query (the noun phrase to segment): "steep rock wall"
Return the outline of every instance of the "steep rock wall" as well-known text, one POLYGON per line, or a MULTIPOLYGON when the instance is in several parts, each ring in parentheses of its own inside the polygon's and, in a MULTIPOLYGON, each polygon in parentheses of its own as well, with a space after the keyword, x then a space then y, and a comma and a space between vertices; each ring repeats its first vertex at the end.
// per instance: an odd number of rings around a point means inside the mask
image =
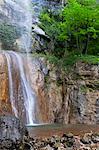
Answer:
MULTIPOLYGON (((94 124, 98 124, 99 122, 99 65, 85 64, 87 63, 80 62, 76 63, 68 73, 64 71, 58 66, 56 66, 50 63, 44 58, 35 57, 31 57, 30 62, 28 59, 28 68, 26 68, 26 70, 30 76, 30 80, 31 86, 36 95, 35 107, 35 111, 37 123, 64 123, 68 124, 69 123, 74 124, 79 123, 94 124)), ((12 109, 10 100, 9 95, 9 86, 7 62, 6 61, 5 55, 1 54, 0 55, 0 114, 7 114, 12 113, 12 109)), ((21 98, 17 100, 17 94, 16 97, 16 103, 19 107, 17 108, 21 117, 22 116, 24 115, 24 111, 22 102, 21 98), (20 109, 21 111, 22 109, 22 115, 21 113, 20 109)), ((21 93, 19 80, 15 77, 14 82, 18 84, 19 90, 21 93)), ((16 71, 14 70, 13 74, 16 71)))
POLYGON ((99 123, 99 65, 95 65, 87 64, 82 62, 78 62, 71 70, 71 71, 67 73, 58 68, 60 67, 55 67, 54 65, 49 63, 49 62, 42 58, 40 60, 39 58, 35 60, 36 64, 35 71, 32 72, 31 79, 34 90, 35 89, 37 97, 38 109, 36 110, 39 110, 38 113, 39 122, 47 122, 51 123, 55 122, 60 123, 73 123, 71 124, 79 123, 94 124, 99 123))
POLYGON ((8 81, 8 75, 6 61, 6 57, 5 59, 4 55, 0 55, 0 114, 12 113, 11 112, 11 105, 9 100, 9 96, 8 81))

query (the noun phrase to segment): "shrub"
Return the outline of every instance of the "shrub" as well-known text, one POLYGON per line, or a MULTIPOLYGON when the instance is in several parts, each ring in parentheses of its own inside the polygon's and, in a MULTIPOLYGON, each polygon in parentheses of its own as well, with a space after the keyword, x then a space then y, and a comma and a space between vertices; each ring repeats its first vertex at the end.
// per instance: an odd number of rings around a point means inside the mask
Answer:
POLYGON ((5 49, 10 49, 14 47, 14 44, 16 40, 17 39, 21 36, 20 29, 17 27, 16 26, 4 23, 0 23, 0 40, 2 44, 2 47, 5 49))

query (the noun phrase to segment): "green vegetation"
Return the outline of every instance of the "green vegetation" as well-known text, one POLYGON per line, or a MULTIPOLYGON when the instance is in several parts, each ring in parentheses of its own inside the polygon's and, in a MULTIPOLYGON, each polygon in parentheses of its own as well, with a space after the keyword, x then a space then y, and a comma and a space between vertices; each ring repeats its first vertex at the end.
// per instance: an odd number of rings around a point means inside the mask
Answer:
POLYGON ((83 61, 82 62, 94 65, 99 65, 99 57, 98 56, 90 55, 76 55, 72 53, 69 54, 65 57, 59 58, 61 59, 58 58, 54 55, 48 53, 44 54, 40 54, 39 52, 39 54, 35 53, 32 55, 35 57, 43 57, 49 61, 51 63, 55 65, 58 65, 59 67, 67 70, 71 68, 70 66, 72 66, 79 61, 83 61))
POLYGON ((76 62, 81 61, 85 63, 92 64, 96 65, 99 64, 99 57, 91 55, 70 55, 72 54, 68 55, 68 57, 61 58, 59 61, 59 64, 64 68, 69 68, 69 67, 74 65, 76 62))
POLYGON ((83 62, 91 64, 99 64, 99 57, 91 55, 82 55, 80 58, 83 62))
POLYGON ((15 26, 5 23, 0 23, 0 40, 2 44, 2 47, 5 49, 9 49, 13 48, 14 44, 16 40, 17 39, 21 36, 20 31, 20 29, 15 26))
POLYGON ((80 85, 80 92, 82 93, 86 93, 88 89, 86 86, 82 85, 81 87, 80 85))
POLYGON ((99 10, 99 6, 96 2, 95 0, 69 0, 68 4, 58 13, 55 13, 48 10, 45 10, 41 13, 40 18, 41 23, 40 26, 46 33, 50 38, 52 40, 54 47, 51 51, 50 54, 57 57, 59 59, 64 61, 66 65, 72 64, 79 59, 81 59, 86 62, 99 63, 99 58, 95 56, 90 56, 93 55, 99 55, 99 10), (87 55, 85 56, 82 55, 87 55))

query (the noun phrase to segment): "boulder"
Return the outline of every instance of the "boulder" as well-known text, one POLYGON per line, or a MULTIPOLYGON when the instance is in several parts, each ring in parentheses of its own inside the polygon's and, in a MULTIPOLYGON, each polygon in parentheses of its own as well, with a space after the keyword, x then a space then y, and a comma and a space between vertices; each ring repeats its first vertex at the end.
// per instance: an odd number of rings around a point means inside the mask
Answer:
POLYGON ((19 119, 13 116, 9 116, 11 115, 7 116, 0 116, 0 150, 2 149, 3 150, 8 150, 6 149, 14 150, 12 149, 17 150, 17 149, 20 150, 20 147, 22 147, 22 142, 24 138, 25 135, 28 135, 28 133, 25 127, 20 121, 19 119))
POLYGON ((33 30, 33 32, 37 33, 37 34, 45 36, 46 35, 44 31, 39 27, 38 26, 33 24, 32 26, 33 30))

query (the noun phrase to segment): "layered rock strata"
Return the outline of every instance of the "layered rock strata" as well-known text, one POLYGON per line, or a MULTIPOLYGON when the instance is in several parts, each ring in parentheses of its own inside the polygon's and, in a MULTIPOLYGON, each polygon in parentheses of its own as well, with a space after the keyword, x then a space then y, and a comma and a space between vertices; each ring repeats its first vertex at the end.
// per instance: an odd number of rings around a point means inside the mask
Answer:
MULTIPOLYGON (((35 99, 35 114, 36 122, 39 123, 57 123, 74 124, 79 123, 94 124, 98 124, 99 122, 99 66, 98 64, 94 65, 86 63, 80 62, 76 63, 68 73, 64 71, 58 66, 56 66, 50 63, 45 58, 33 57, 27 60, 24 55, 24 64, 28 64, 28 67, 25 68, 25 72, 29 75, 31 87, 36 96, 35 99)), ((9 92, 9 87, 8 70, 7 61, 4 55, 1 52, 0 57, 0 114, 12 114, 13 106, 11 106, 11 102, 9 92)), ((19 74, 18 70, 15 70, 16 67, 13 61, 13 64, 12 74, 14 78, 14 84, 15 86, 13 90, 15 90, 14 95, 14 99, 16 108, 18 112, 18 116, 23 120, 25 119, 26 112, 24 109, 24 105, 22 97, 22 93, 20 87, 20 81, 19 74)))
POLYGON ((33 60, 33 68, 35 68, 31 75, 31 82, 36 92, 38 105, 38 117, 40 122, 47 122, 51 123, 55 122, 58 123, 66 123, 66 124, 70 123, 74 124, 79 123, 94 124, 99 123, 99 71, 99 66, 98 64, 94 65, 81 62, 76 63, 72 68, 70 72, 65 72, 58 66, 55 67, 54 65, 49 63, 49 62, 42 58, 38 58, 33 60))

